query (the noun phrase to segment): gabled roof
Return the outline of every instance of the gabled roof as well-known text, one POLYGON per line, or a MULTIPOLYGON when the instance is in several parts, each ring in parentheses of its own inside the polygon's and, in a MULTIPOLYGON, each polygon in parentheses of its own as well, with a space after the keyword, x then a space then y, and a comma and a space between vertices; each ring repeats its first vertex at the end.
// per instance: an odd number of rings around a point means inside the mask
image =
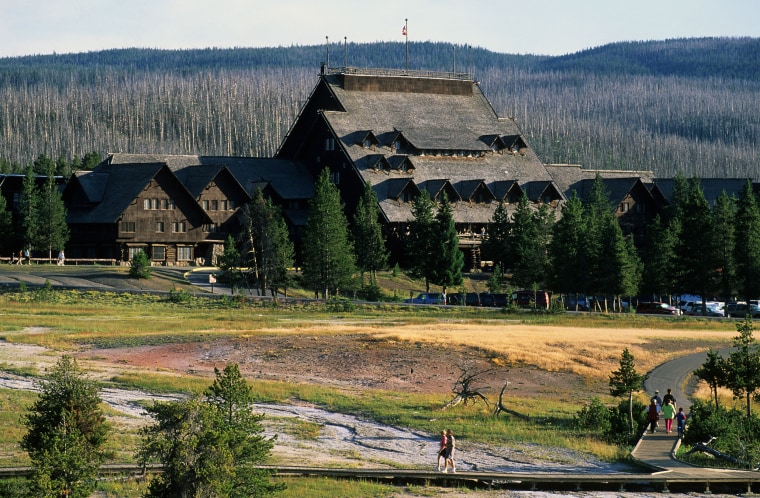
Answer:
POLYGON ((445 192, 449 201, 453 202, 461 200, 461 198, 459 194, 450 182, 446 179, 432 179, 425 182, 420 188, 424 188, 428 193, 432 199, 439 200, 441 193, 445 192))
POLYGON ((654 174, 650 171, 604 170, 596 169, 584 169, 580 165, 560 164, 549 164, 545 167, 551 175, 558 188, 562 191, 566 198, 570 198, 575 190, 581 200, 585 200, 586 193, 590 187, 588 181, 592 184, 597 174, 605 181, 606 188, 612 195, 611 201, 616 202, 622 198, 617 196, 631 189, 636 179, 646 183, 652 181, 654 174), (617 179, 621 180, 620 184, 607 183, 617 179))
POLYGON ((535 202, 543 202, 546 196, 548 196, 550 200, 562 200, 563 196, 553 181, 534 181, 532 182, 528 182, 525 186, 525 193, 529 200, 535 202))
MULTIPOLYGON (((332 109, 321 112, 328 130, 341 140, 341 147, 363 181, 374 186, 388 178, 366 168, 365 156, 383 154, 391 166, 391 172, 404 175, 433 194, 438 193, 442 178, 451 186, 477 179, 490 187, 495 182, 516 181, 521 187, 536 181, 550 182, 552 178, 533 150, 528 145, 514 120, 499 118, 475 82, 420 78, 329 74, 320 76, 320 85, 327 85, 333 98, 337 100, 332 109), (396 167, 394 156, 401 156, 392 147, 393 140, 409 141, 407 160, 415 167, 405 172, 396 167), (355 144, 354 133, 369 129, 380 141, 374 151, 355 144), (514 143, 527 144, 516 154, 494 152, 491 145, 497 142, 504 148, 514 143)), ((492 208, 480 210, 457 209, 454 214, 455 221, 490 222, 492 208)), ((393 213, 385 213, 388 219, 409 218, 411 206, 407 203, 400 206, 394 201, 392 205, 393 213)), ((490 189, 497 199, 503 198, 505 191, 500 195, 490 189)), ((460 195, 453 187, 456 197, 449 194, 453 201, 460 195)), ((380 208, 385 209, 382 198, 379 193, 380 208)))
POLYGON ((409 172, 415 169, 412 159, 408 156, 404 155, 395 155, 387 157, 387 160, 392 170, 396 170, 402 172, 409 172))
POLYGON ((108 173, 99 173, 89 170, 87 171, 74 171, 73 176, 74 180, 78 182, 81 188, 83 193, 86 197, 88 203, 97 203, 102 201, 105 194, 108 178, 108 173))
POLYGON ((473 180, 464 180, 457 183, 456 186, 461 198, 466 201, 471 201, 478 195, 479 195, 488 200, 495 200, 496 198, 493 193, 481 179, 477 179, 473 180))
POLYGON ((151 161, 166 163, 179 179, 189 181, 193 192, 208 185, 225 166, 249 196, 252 194, 256 185, 270 184, 279 197, 283 199, 310 199, 313 195, 313 180, 306 166, 299 162, 281 159, 224 156, 175 155, 163 154, 110 154, 106 162, 113 165, 125 165, 151 161))
MULTIPOLYGON (((98 183, 102 182, 102 178, 106 177, 105 186, 99 185, 103 190, 100 200, 96 205, 88 209, 70 209, 67 218, 70 223, 82 223, 111 224, 116 223, 121 215, 138 196, 141 191, 163 170, 171 174, 168 166, 164 163, 140 163, 132 164, 128 167, 114 166, 104 161, 90 173, 100 175, 98 183)), ((85 177, 90 175, 79 175, 85 177)))
POLYGON ((516 180, 503 180, 490 183, 490 189, 494 194, 497 200, 503 201, 512 200, 516 201, 521 197, 524 192, 516 180))

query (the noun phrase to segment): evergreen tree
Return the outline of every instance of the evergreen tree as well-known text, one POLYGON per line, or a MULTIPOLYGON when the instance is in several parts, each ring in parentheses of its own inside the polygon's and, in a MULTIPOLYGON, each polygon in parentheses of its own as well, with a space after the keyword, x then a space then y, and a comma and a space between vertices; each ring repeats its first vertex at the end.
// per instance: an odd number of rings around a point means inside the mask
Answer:
POLYGON ((340 195, 337 188, 330 180, 329 169, 325 168, 320 174, 316 182, 314 196, 310 202, 303 242, 303 276, 306 283, 315 293, 320 292, 325 299, 350 286, 355 267, 355 258, 352 244, 349 237, 347 220, 341 204, 340 195))
POLYGON ((515 286, 526 288, 541 287, 545 283, 546 267, 546 239, 542 236, 544 228, 539 220, 539 216, 531 208, 527 198, 524 194, 520 199, 512 218, 511 241, 513 260, 513 272, 512 281, 515 286))
POLYGON ((464 257, 462 252, 459 248, 459 240, 452 214, 451 206, 444 191, 441 197, 441 201, 435 219, 435 232, 437 239, 433 242, 437 247, 430 257, 436 262, 430 281, 434 284, 440 286, 445 294, 446 289, 461 285, 463 281, 462 272, 464 265, 464 257))
POLYGON ((13 236, 14 233, 13 228, 13 220, 11 211, 7 209, 7 203, 4 196, 0 194, 0 252, 5 252, 6 250, 13 249, 9 246, 9 242, 13 236))
POLYGON ((685 197, 676 207, 676 211, 680 225, 680 232, 676 246, 675 252, 678 263, 677 284, 680 291, 700 295, 703 301, 719 290, 719 281, 717 249, 714 244, 711 210, 702 190, 699 179, 694 178, 689 181, 688 190, 685 197))
POLYGON ((241 270, 241 255, 231 234, 228 236, 224 244, 223 253, 218 258, 217 264, 218 264, 222 278, 230 285, 232 294, 236 291, 243 282, 243 276, 241 270))
POLYGON ((265 199, 261 189, 257 189, 250 202, 241 209, 241 221, 243 228, 241 236, 245 261, 254 277, 257 286, 264 294, 268 288, 276 300, 278 288, 287 287, 287 269, 293 265, 295 253, 293 244, 289 237, 289 233, 280 208, 274 205, 270 199, 265 199))
POLYGON ((553 225, 553 234, 549 246, 550 275, 549 279, 550 287, 556 292, 567 294, 587 291, 587 271, 586 267, 587 261, 584 249, 585 238, 584 231, 583 204, 574 192, 572 197, 561 207, 562 217, 553 225))
POLYGON ((677 242, 673 234, 679 230, 673 230, 679 223, 678 219, 673 219, 670 224, 665 224, 660 216, 656 215, 654 219, 647 227, 646 241, 643 250, 643 264, 645 269, 642 273, 642 293, 649 295, 672 295, 676 290, 673 263, 676 259, 675 252, 675 246, 677 242))
POLYGON ((630 434, 634 436, 635 430, 633 412, 633 393, 643 390, 643 384, 648 376, 638 374, 635 368, 635 358, 626 347, 621 355, 619 369, 612 372, 609 379, 610 392, 612 396, 618 397, 627 396, 629 405, 629 424, 630 434))
POLYGON ((19 215, 20 231, 23 241, 24 249, 29 248, 34 249, 39 239, 39 234, 41 230, 39 224, 39 194, 36 185, 36 179, 33 167, 28 165, 25 172, 25 175, 22 186, 22 191, 19 208, 19 215))
POLYGON ((637 294, 640 286, 641 274, 641 264, 631 238, 626 239, 623 235, 619 224, 613 214, 609 213, 603 217, 605 224, 601 227, 601 242, 600 247, 601 251, 606 257, 600 259, 598 266, 600 290, 606 295, 612 295, 618 298, 622 295, 632 296, 637 294))
POLYGON ((609 293, 609 281, 608 268, 606 263, 608 256, 605 250, 611 224, 610 219, 615 217, 612 211, 612 205, 609 200, 609 195, 605 188, 601 176, 597 173, 589 195, 584 206, 584 232, 585 238, 584 251, 587 262, 588 277, 587 278, 589 291, 596 295, 609 293))
POLYGON ((703 365, 692 373, 698 379, 706 382, 710 388, 716 408, 719 408, 718 388, 727 384, 727 365, 726 361, 719 352, 710 349, 707 354, 707 359, 703 365))
POLYGON ((726 385, 730 388, 737 399, 744 397, 746 402, 746 414, 749 419, 752 413, 751 406, 753 397, 760 388, 760 350, 753 335, 753 325, 751 317, 747 316, 744 321, 736 325, 739 336, 734 339, 735 351, 730 353, 727 362, 727 380, 726 385))
POLYGON ((387 267, 389 257, 382 231, 382 226, 380 222, 380 213, 377 196, 369 182, 365 183, 363 196, 359 200, 354 216, 353 233, 357 264, 362 276, 362 286, 364 273, 368 272, 372 281, 376 276, 376 272, 387 267))
POLYGON ((32 484, 34 495, 47 497, 62 496, 86 498, 93 492, 100 466, 107 456, 103 448, 109 432, 109 428, 99 408, 101 402, 98 384, 85 378, 75 359, 64 355, 41 384, 39 396, 23 420, 27 430, 21 441, 21 447, 28 452, 33 466, 32 484))
POLYGON ((487 260, 491 260, 494 264, 494 267, 498 266, 503 274, 507 268, 511 267, 512 262, 510 238, 511 225, 510 216, 508 212, 506 202, 500 201, 487 228, 487 238, 483 241, 482 250, 487 260))
POLYGON ((162 464, 164 471, 151 480, 146 497, 195 497, 208 496, 245 498, 267 496, 284 488, 270 482, 270 471, 260 468, 270 454, 275 438, 263 437, 262 416, 253 413, 253 396, 237 365, 231 364, 222 371, 215 369, 216 379, 203 396, 169 403, 156 403, 146 409, 155 422, 142 430, 143 438, 138 457, 142 465, 156 460, 162 464))
POLYGON ((412 278, 423 278, 425 282, 426 292, 429 292, 431 279, 435 275, 437 260, 434 256, 436 249, 435 244, 436 236, 435 232, 436 228, 434 213, 435 202, 430 197, 425 189, 413 201, 411 212, 413 218, 409 223, 409 236, 407 240, 407 252, 409 264, 409 273, 412 278))
POLYGON ((52 171, 49 171, 44 185, 38 194, 38 239, 35 247, 48 250, 48 258, 52 260, 54 250, 57 252, 65 247, 69 239, 69 229, 66 220, 66 209, 52 171))
POLYGON ((757 203, 757 198, 754 193, 751 183, 748 179, 737 202, 735 242, 735 252, 736 272, 738 276, 738 287, 739 295, 748 301, 760 295, 760 208, 757 203))
MULTIPOLYGON (((719 289, 724 301, 728 301, 734 294, 736 282, 735 246, 736 242, 735 234, 736 212, 736 204, 735 199, 729 198, 724 190, 718 197, 712 210, 713 226, 713 234, 715 241, 717 263, 719 270, 719 289)), ((706 302, 703 301, 702 313, 706 313, 706 302)))

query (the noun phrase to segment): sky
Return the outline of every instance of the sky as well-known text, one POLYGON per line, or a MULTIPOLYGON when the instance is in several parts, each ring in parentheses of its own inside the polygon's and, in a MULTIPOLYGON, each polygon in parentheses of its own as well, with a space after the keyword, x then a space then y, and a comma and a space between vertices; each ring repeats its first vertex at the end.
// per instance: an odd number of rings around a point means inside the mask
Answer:
POLYGON ((635 41, 707 36, 760 37, 760 0, 526 0, 383 0, 376 2, 347 0, 0 0, 0 57, 43 54, 87 52, 117 48, 189 49, 193 48, 268 47, 352 42, 403 41, 402 29, 406 22, 409 41, 436 41, 485 48, 495 52, 516 54, 561 55, 618 41, 635 41))

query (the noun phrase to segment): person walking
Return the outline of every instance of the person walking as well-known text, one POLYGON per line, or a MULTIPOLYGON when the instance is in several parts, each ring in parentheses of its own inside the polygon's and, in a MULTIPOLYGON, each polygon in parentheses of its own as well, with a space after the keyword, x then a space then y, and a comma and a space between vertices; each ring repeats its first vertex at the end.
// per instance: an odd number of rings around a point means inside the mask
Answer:
POLYGON ((647 417, 650 433, 654 433, 656 429, 659 416, 659 412, 656 401, 653 397, 650 403, 647 413, 647 417))
POLYGON ((442 459, 445 467, 446 461, 446 457, 447 439, 446 430, 441 430, 441 437, 439 443, 439 449, 437 455, 438 456, 437 461, 437 469, 439 472, 443 470, 441 463, 442 459))
POLYGON ((675 417, 677 424, 677 432, 679 438, 683 438, 683 434, 685 429, 686 414, 683 412, 683 408, 679 408, 677 413, 675 417))
POLYGON ((676 400, 672 393, 672 389, 668 388, 667 391, 666 395, 662 398, 662 403, 666 403, 669 401, 671 402, 674 408, 677 406, 676 400))
POLYGON ((675 417, 675 407, 672 401, 668 399, 667 402, 664 398, 663 402, 662 413, 665 420, 665 424, 666 434, 671 433, 673 421, 675 417))
POLYGON ((446 462, 444 472, 448 472, 448 469, 451 465, 451 472, 456 474, 456 466, 454 458, 454 453, 456 445, 454 435, 450 428, 446 435, 447 439, 446 446, 446 462))

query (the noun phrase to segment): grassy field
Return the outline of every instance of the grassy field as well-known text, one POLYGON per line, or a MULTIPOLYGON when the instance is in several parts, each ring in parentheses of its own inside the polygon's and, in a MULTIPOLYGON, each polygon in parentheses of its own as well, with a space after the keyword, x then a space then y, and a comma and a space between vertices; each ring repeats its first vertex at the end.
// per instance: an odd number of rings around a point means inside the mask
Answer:
MULTIPOLYGON (((578 434, 572 427, 572 417, 590 397, 582 386, 604 386, 610 372, 617 367, 622 349, 627 347, 635 355, 637 368, 643 373, 672 357, 727 345, 736 335, 735 323, 686 317, 669 319, 628 315, 559 315, 505 314, 498 311, 467 308, 416 308, 357 306, 350 312, 338 312, 324 305, 258 306, 233 300, 210 300, 193 298, 179 302, 147 295, 127 295, 111 292, 31 291, 0 293, 0 340, 7 344, 34 348, 28 357, 0 353, 0 371, 38 377, 65 352, 79 352, 82 366, 93 376, 111 385, 165 392, 200 391, 210 383, 207 376, 157 369, 143 371, 104 365, 97 356, 81 353, 100 348, 130 348, 160 344, 204 343, 213 340, 230 340, 262 334, 312 337, 361 333, 382 340, 447 346, 458 345, 476 348, 493 358, 494 366, 506 368, 529 367, 543 371, 570 374, 583 381, 559 395, 544 396, 540 391, 506 397, 506 403, 532 415, 533 421, 493 417, 485 405, 477 404, 442 412, 440 408, 450 393, 415 393, 369 389, 359 392, 331 387, 249 379, 260 401, 287 403, 298 399, 336 411, 358 414, 380 421, 434 433, 443 425, 474 441, 517 446, 535 444, 568 448, 592 454, 607 461, 626 459, 626 449, 615 448, 588 434, 578 434)), ((28 464, 17 443, 24 430, 19 420, 34 397, 33 393, 0 389, 0 421, 4 428, 0 437, 0 466, 28 464)), ((133 425, 116 421, 117 435, 111 443, 119 461, 132 461, 137 438, 133 425)), ((333 496, 386 496, 388 488, 371 486, 361 491, 334 490, 333 496)), ((310 438, 317 428, 294 424, 282 430, 310 438)), ((611 397, 602 395, 604 402, 615 402, 611 397)), ((291 487, 297 491, 302 484, 292 482, 291 487)))

